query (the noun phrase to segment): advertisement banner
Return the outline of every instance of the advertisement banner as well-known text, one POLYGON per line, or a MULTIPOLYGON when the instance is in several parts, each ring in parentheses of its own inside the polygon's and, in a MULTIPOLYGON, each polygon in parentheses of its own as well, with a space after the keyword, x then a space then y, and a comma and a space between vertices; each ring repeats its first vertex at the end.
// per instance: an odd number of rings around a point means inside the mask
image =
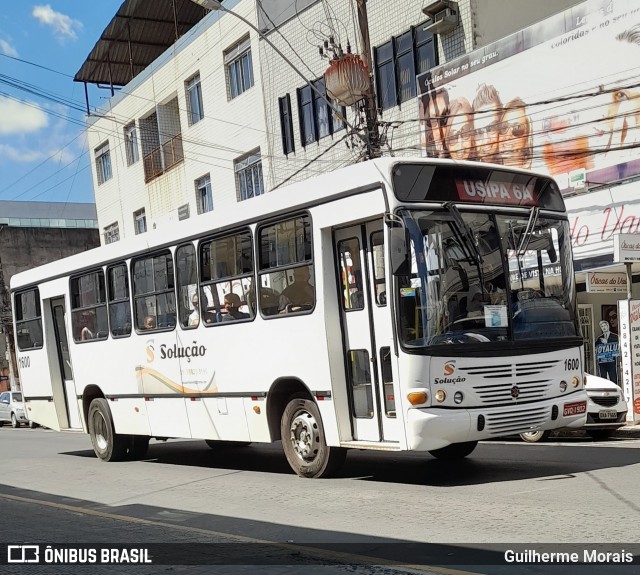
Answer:
POLYGON ((640 77, 636 64, 640 57, 640 4, 633 0, 593 0, 579 5, 417 77, 422 151, 427 156, 477 160, 531 169, 553 176, 565 192, 578 192, 640 174, 640 161, 636 149, 640 143, 640 77))

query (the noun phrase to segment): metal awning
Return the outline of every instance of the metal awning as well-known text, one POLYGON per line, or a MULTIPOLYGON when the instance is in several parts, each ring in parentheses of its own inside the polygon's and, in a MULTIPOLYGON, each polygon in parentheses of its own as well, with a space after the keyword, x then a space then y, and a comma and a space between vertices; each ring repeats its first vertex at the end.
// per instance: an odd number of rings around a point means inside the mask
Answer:
POLYGON ((98 41, 74 77, 74 81, 95 84, 104 84, 110 86, 124 86, 186 33, 206 15, 208 11, 190 0, 125 0, 101 35, 98 41))

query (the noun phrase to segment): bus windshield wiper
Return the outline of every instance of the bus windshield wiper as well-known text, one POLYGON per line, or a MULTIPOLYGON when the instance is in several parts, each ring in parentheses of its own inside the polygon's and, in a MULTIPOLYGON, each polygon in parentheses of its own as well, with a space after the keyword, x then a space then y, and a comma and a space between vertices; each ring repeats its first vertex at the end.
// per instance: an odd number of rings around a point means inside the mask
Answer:
POLYGON ((516 255, 518 258, 522 256, 526 252, 532 236, 538 221, 540 209, 539 207, 534 207, 531 213, 526 227, 522 233, 519 244, 516 250, 516 255))
POLYGON ((460 213, 456 205, 451 202, 447 202, 442 205, 452 216, 456 225, 460 231, 462 231, 472 248, 475 256, 476 262, 481 267, 483 263, 483 258, 478 247, 473 231, 460 213))

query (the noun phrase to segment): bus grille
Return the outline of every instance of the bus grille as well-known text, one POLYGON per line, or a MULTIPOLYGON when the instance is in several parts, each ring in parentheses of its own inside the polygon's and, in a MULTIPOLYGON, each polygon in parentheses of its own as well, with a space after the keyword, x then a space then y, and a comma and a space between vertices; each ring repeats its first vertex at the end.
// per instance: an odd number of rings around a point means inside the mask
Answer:
POLYGON ((460 368, 470 376, 471 381, 479 381, 471 387, 483 404, 500 404, 532 401, 547 398, 553 382, 551 378, 544 376, 558 364, 559 360, 536 362, 525 362, 512 364, 460 368), (517 389, 517 395, 513 395, 515 386, 517 389))
POLYGON ((485 415, 486 425, 486 429, 490 435, 497 436, 501 436, 515 434, 530 431, 545 422, 549 416, 549 412, 547 408, 539 408, 513 410, 485 415))
POLYGON ((604 406, 610 407, 616 405, 619 400, 618 394, 614 396, 602 397, 594 396, 590 396, 591 401, 599 405, 604 406))

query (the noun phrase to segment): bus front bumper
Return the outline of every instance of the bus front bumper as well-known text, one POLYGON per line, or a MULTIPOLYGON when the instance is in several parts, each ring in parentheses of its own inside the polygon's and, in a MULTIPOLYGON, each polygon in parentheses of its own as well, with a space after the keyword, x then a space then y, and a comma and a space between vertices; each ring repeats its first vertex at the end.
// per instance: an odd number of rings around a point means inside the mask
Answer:
POLYGON ((581 428, 587 421, 587 394, 584 389, 566 396, 530 403, 498 407, 490 406, 471 409, 457 408, 446 409, 434 407, 409 409, 407 416, 407 446, 409 450, 426 451, 442 448, 454 443, 468 442, 514 435, 525 432, 563 428, 581 428), (554 420, 552 414, 557 414, 554 420))

